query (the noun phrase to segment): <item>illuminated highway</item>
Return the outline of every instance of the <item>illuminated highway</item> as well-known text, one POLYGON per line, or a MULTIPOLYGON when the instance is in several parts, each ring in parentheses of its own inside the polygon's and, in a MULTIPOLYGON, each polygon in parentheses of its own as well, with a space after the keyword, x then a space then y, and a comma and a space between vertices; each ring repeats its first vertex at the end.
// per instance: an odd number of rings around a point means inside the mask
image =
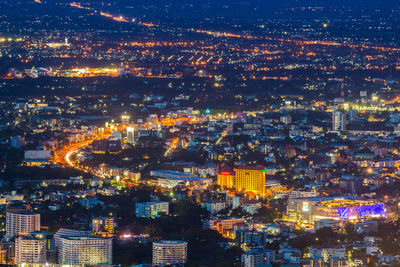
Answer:
POLYGON ((77 168, 71 160, 71 156, 75 154, 77 152, 82 148, 86 147, 87 146, 92 142, 92 140, 81 143, 78 147, 73 148, 65 153, 64 158, 65 163, 66 163, 71 167, 75 167, 77 168))
MULTIPOLYGON (((79 166, 72 158, 78 151, 88 146, 95 140, 111 137, 111 134, 108 133, 92 136, 87 140, 72 144, 64 147, 59 150, 54 152, 53 162, 56 163, 83 171, 88 172, 98 177, 105 177, 96 170, 89 168, 86 166, 79 166)), ((161 123, 162 125, 167 126, 175 125, 179 122, 183 121, 189 123, 198 123, 201 121, 195 117, 180 117, 178 118, 165 118, 160 121, 157 121, 157 123, 161 123)), ((169 156, 175 151, 179 144, 180 138, 174 138, 169 145, 167 150, 165 151, 164 156, 169 156)), ((143 124, 145 127, 148 123, 143 124)))
MULTIPOLYGON (((263 36, 256 36, 247 34, 233 33, 227 32, 211 31, 199 29, 186 29, 186 31, 210 35, 215 37, 247 39, 276 41, 288 43, 292 43, 299 46, 310 45, 330 46, 339 47, 343 47, 365 49, 369 49, 379 51, 384 51, 399 52, 400 48, 394 47, 389 47, 373 45, 361 44, 345 43, 333 41, 319 40, 311 40, 307 41, 294 39, 282 38, 271 37, 263 36)), ((119 16, 113 15, 107 12, 100 11, 86 6, 83 6, 74 2, 69 4, 72 7, 89 10, 102 16, 113 20, 119 22, 129 22, 130 20, 123 16, 119 16)), ((151 23, 142 23, 138 22, 137 24, 142 26, 149 27, 154 27, 158 25, 151 23)))
POLYGON ((86 141, 85 141, 73 144, 65 147, 59 151, 55 152, 54 161, 56 163, 62 164, 66 164, 72 167, 74 167, 74 165, 71 160, 70 157, 80 149, 89 145, 92 141, 93 140, 88 140, 86 141))
POLYGON ((169 147, 166 151, 164 155, 165 156, 169 156, 176 148, 179 142, 179 138, 174 138, 176 139, 173 139, 169 147))
MULTIPOLYGON (((393 52, 400 52, 400 48, 387 46, 372 45, 366 44, 346 43, 334 41, 322 40, 302 40, 296 39, 253 35, 237 33, 218 31, 214 31, 199 29, 188 28, 183 30, 187 32, 194 32, 200 34, 204 34, 219 38, 234 38, 256 40, 261 40, 276 41, 284 43, 291 43, 298 46, 312 45, 337 47, 345 47, 355 49, 366 49, 378 51, 393 52)), ((95 14, 107 18, 116 22, 129 23, 134 23, 141 26, 146 27, 157 27, 160 25, 150 22, 140 22, 133 18, 128 17, 128 16, 112 14, 103 10, 98 10, 90 6, 90 2, 82 3, 72 2, 67 4, 67 5, 71 7, 88 11, 90 15, 95 14)), ((41 0, 34 0, 37 4, 42 4, 41 0)))

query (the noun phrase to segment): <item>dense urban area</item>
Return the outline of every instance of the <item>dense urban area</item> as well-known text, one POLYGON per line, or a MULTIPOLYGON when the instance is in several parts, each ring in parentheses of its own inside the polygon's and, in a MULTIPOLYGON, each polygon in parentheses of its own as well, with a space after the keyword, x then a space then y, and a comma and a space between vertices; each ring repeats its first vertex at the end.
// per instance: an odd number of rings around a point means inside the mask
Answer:
POLYGON ((1 0, 0 8, 0 265, 31 267, 86 266, 289 267, 400 266, 400 40, 400 4, 395 1, 339 0, 230 0, 110 0, 1 0))

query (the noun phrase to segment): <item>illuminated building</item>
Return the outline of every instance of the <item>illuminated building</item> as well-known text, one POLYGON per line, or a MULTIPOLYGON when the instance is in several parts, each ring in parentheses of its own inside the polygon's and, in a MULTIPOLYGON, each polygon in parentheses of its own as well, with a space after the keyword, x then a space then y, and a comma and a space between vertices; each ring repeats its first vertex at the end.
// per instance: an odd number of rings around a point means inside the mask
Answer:
POLYGON ((125 114, 121 116, 121 123, 126 124, 128 124, 130 121, 130 116, 125 114))
POLYGON ((149 130, 140 129, 139 131, 138 129, 137 136, 138 138, 143 137, 149 136, 153 136, 158 138, 162 138, 163 137, 163 133, 161 131, 149 130))
POLYGON ((208 223, 210 229, 218 231, 219 233, 225 237, 229 238, 233 238, 234 236, 234 230, 235 226, 241 225, 245 223, 245 219, 243 218, 227 218, 223 219, 218 218, 214 219, 210 219, 208 223))
POLYGON ((346 116, 343 112, 339 111, 337 111, 333 113, 332 118, 332 131, 343 131, 345 130, 346 122, 346 116))
POLYGON ((258 231, 244 229, 240 229, 236 231, 235 236, 235 245, 239 247, 240 247, 246 251, 250 247, 257 247, 264 246, 266 243, 266 239, 267 233, 258 231))
POLYGON ((135 144, 135 128, 133 127, 128 127, 126 128, 127 134, 127 143, 131 144, 135 144))
POLYGON ((1 239, 0 245, 1 249, 0 252, 0 256, 1 264, 5 263, 12 264, 15 262, 15 240, 13 240, 13 241, 7 238, 2 240, 1 239))
POLYGON ((243 193, 239 193, 241 194, 237 194, 231 198, 232 200, 232 209, 235 209, 241 206, 244 201, 249 199, 248 195, 243 193))
POLYGON ((141 173, 136 171, 125 171, 124 174, 125 178, 126 178, 130 181, 134 182, 138 182, 141 177, 141 173))
POLYGON ((12 192, 10 195, 6 195, 4 199, 5 200, 4 203, 0 203, 2 204, 6 204, 7 203, 6 211, 9 212, 25 211, 29 211, 31 207, 29 203, 26 203, 22 202, 24 196, 19 194, 16 194, 16 192, 12 192))
POLYGON ((378 222, 376 221, 368 221, 364 222, 360 222, 355 225, 354 229, 358 234, 367 233, 373 232, 378 233, 378 222))
POLYGON ((161 202, 152 202, 136 203, 136 207, 135 211, 137 217, 152 218, 156 217, 161 213, 165 213, 167 216, 169 213, 169 202, 163 202, 159 201, 161 202))
POLYGON ((207 192, 207 199, 223 201, 224 202, 228 201, 227 200, 227 192, 225 191, 209 191, 211 192, 207 192))
POLYGON ((30 263, 46 263, 47 259, 46 240, 44 239, 39 239, 29 236, 20 236, 15 239, 15 264, 30 263))
POLYGON ((324 228, 330 228, 334 231, 338 231, 340 226, 340 221, 332 219, 320 219, 322 220, 318 220, 314 221, 314 229, 317 230, 324 228))
POLYGON ((256 223, 251 226, 253 226, 253 230, 259 231, 260 232, 264 232, 268 234, 266 235, 279 235, 281 232, 282 231, 280 226, 276 224, 258 224, 256 223))
POLYGON ((16 212, 7 212, 6 215, 6 236, 8 237, 12 237, 18 235, 22 233, 27 233, 37 231, 41 230, 40 229, 40 214, 35 214, 29 211, 18 211, 16 212))
POLYGON ((265 192, 265 173, 263 167, 258 167, 242 166, 234 169, 235 172, 234 187, 238 191, 250 191, 258 195, 264 196, 265 192))
POLYGON ((29 233, 29 237, 30 236, 37 239, 42 239, 46 240, 47 259, 46 263, 57 263, 57 253, 55 243, 54 234, 42 231, 36 231, 38 232, 33 232, 29 233))
POLYGON ((10 260, 9 255, 7 255, 7 250, 3 248, 1 248, 0 251, 0 264, 7 264, 6 260, 7 258, 10 262, 11 258, 10 260))
MULTIPOLYGON (((303 266, 318 267, 323 267, 325 266, 322 258, 318 258, 320 259, 305 259, 301 262, 305 265, 303 266)), ((342 266, 333 265, 329 265, 327 266, 334 267, 340 267, 342 266)))
POLYGON ((49 233, 43 232, 33 232, 28 235, 23 235, 16 237, 15 242, 15 264, 32 263, 39 263, 43 264, 48 262, 52 263, 56 263, 55 252, 55 247, 53 235, 49 233))
POLYGON ((57 231, 54 236, 55 240, 55 243, 56 247, 60 247, 60 238, 61 236, 68 237, 87 237, 91 236, 91 231, 87 229, 82 229, 76 226, 64 226, 57 231))
POLYGON ((121 148, 121 144, 119 140, 111 139, 102 139, 100 140, 93 140, 92 145, 92 152, 95 153, 105 153, 107 152, 112 153, 116 153, 120 151, 122 147, 121 148))
POLYGON ((317 193, 315 189, 311 189, 313 190, 304 191, 306 190, 294 190, 290 192, 289 197, 290 198, 302 198, 317 197, 317 193))
POLYGON ((234 184, 234 175, 232 172, 228 171, 222 171, 217 174, 217 185, 218 185, 222 188, 233 188, 234 184))
POLYGON ((114 218, 112 217, 98 217, 92 219, 92 234, 94 235, 98 235, 104 237, 112 237, 114 234, 114 218))
POLYGON ((206 209, 212 214, 216 214, 220 211, 224 209, 226 207, 226 203, 225 201, 213 200, 206 200, 201 203, 201 207, 206 209))
POLYGON ((283 114, 280 118, 280 122, 284 124, 288 124, 292 123, 292 118, 290 114, 285 114, 284 116, 283 114))
POLYGON ((24 163, 28 166, 40 166, 49 163, 51 158, 51 151, 47 150, 25 150, 24 153, 24 163))
POLYGON ((346 220, 354 221, 360 219, 380 217, 385 217, 386 215, 385 207, 383 203, 379 203, 373 200, 368 200, 356 197, 327 197, 321 198, 316 197, 312 198, 297 198, 288 200, 287 213, 289 220, 300 223, 313 224, 318 220, 327 219, 332 219, 342 221, 348 221, 346 220))
POLYGON ((60 246, 58 249, 58 263, 71 265, 72 264, 99 265, 108 265, 112 264, 112 239, 108 238, 90 237, 74 237, 60 236, 60 246))
POLYGON ((187 242, 183 241, 169 241, 164 240, 158 241, 153 242, 152 255, 152 261, 153 265, 162 266, 173 264, 182 264, 186 263, 187 259, 187 242))
POLYGON ((310 253, 312 258, 323 258, 324 262, 328 262, 331 258, 341 259, 345 259, 346 256, 345 247, 339 246, 334 246, 330 247, 326 246, 320 247, 311 246, 310 249, 310 253))
POLYGON ((112 140, 122 140, 122 133, 118 131, 114 131, 113 133, 112 131, 112 137, 111 135, 112 140))
POLYGON ((206 187, 212 183, 212 178, 200 177, 196 177, 195 175, 169 170, 153 170, 149 172, 151 176, 157 177, 157 184, 162 187, 167 187, 172 188, 179 185, 186 185, 190 184, 190 186, 194 187, 196 186, 200 188, 202 187, 206 187))
POLYGON ((348 266, 347 263, 346 259, 342 259, 334 257, 331 257, 329 261, 330 266, 337 267, 343 267, 348 266))
POLYGON ((254 200, 249 200, 242 203, 241 207, 242 207, 244 211, 248 212, 250 214, 254 215, 262 206, 261 202, 253 199, 254 200))
POLYGON ((274 250, 270 250, 259 248, 247 252, 242 254, 241 257, 241 261, 242 265, 240 266, 249 267, 254 267, 267 265, 271 264, 276 261, 275 260, 275 252, 274 250))
MULTIPOLYGON (((291 191, 290 192, 286 186, 282 186, 279 182, 279 184, 267 185, 266 187, 266 191, 265 196, 268 197, 273 197, 280 198, 285 197, 290 195, 291 191)), ((269 181, 266 181, 266 183, 269 183, 269 181)))

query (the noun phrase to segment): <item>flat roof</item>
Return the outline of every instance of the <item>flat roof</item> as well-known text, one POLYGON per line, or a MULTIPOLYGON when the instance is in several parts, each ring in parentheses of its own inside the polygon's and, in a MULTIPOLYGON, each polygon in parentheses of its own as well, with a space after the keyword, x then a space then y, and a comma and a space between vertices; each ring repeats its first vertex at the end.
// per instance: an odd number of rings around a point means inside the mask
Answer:
POLYGON ((234 169, 249 170, 263 170, 266 168, 259 166, 239 166, 234 169))
POLYGON ((341 200, 364 200, 364 198, 356 196, 337 196, 333 197, 317 197, 299 198, 291 198, 294 199, 299 199, 307 201, 320 201, 320 202, 324 201, 341 200))
POLYGON ((176 245, 181 244, 187 244, 187 241, 171 240, 161 240, 159 241, 154 241, 153 244, 172 244, 170 245, 174 244, 176 245))
POLYGON ((63 239, 74 240, 82 241, 89 240, 106 240, 111 238, 106 238, 91 236, 66 236, 62 235, 59 237, 63 239))

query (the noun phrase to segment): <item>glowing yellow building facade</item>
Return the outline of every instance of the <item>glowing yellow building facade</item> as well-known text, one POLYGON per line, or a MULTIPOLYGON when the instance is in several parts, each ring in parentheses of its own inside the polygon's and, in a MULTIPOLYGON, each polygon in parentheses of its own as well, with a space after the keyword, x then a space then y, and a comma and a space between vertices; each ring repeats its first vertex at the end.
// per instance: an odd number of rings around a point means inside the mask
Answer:
POLYGON ((112 238, 85 237, 60 236, 60 245, 58 253, 58 260, 59 264, 68 265, 112 265, 112 238))
POLYGON ((250 191, 257 195, 265 196, 265 173, 264 168, 260 167, 242 166, 235 169, 234 188, 238 191, 250 191))
POLYGON ((222 188, 229 188, 229 189, 234 187, 234 175, 232 172, 228 171, 221 171, 221 172, 217 174, 217 185, 218 185, 222 188))

